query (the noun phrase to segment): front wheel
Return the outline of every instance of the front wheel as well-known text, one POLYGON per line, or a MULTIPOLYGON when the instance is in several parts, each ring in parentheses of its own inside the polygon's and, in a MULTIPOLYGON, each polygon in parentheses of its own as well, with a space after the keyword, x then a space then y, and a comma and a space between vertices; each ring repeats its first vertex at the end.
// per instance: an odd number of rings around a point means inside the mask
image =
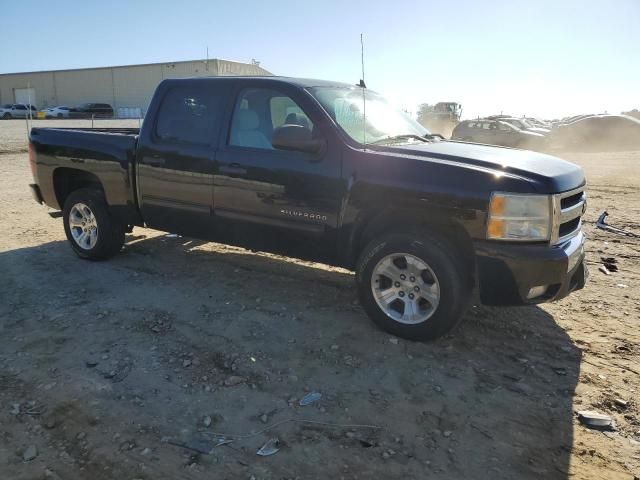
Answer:
POLYGON ((470 302, 472 290, 470 275, 454 251, 441 238, 425 233, 418 234, 391 234, 372 241, 363 251, 358 262, 356 273, 357 286, 361 304, 372 320, 385 331, 410 340, 426 340, 438 338, 450 331, 458 324, 470 302))
POLYGON ((76 254, 83 259, 100 260, 108 258, 119 252, 124 243, 125 228, 110 215, 102 192, 94 189, 83 188, 72 192, 65 201, 63 211, 64 227, 67 238, 76 254))
POLYGON ((6 120, 11 119, 12 115, 10 113, 6 112, 7 113, 4 113, 2 118, 6 120))

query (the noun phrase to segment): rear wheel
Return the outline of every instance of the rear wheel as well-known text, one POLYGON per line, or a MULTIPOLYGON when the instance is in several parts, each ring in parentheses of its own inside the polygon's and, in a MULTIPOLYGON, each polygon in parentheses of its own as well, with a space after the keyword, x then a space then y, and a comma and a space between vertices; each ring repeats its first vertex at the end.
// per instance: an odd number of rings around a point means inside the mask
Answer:
POLYGON ((358 290, 361 303, 372 320, 385 331, 410 340, 425 340, 437 338, 452 330, 459 322, 471 299, 471 284, 468 273, 452 249, 441 238, 425 233, 418 234, 391 234, 372 241, 363 251, 358 262, 356 274, 358 290))
POLYGON ((98 260, 109 258, 119 252, 124 243, 125 226, 116 221, 109 213, 105 199, 101 191, 94 189, 85 188, 74 191, 67 198, 64 204, 63 215, 65 232, 70 245, 78 256, 85 259, 98 260))

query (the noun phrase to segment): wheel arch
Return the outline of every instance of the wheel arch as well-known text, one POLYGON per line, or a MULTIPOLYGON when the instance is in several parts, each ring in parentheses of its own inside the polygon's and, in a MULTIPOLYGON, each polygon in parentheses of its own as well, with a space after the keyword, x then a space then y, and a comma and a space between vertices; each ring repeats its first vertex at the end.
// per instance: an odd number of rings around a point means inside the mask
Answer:
POLYGON ((435 214, 431 210, 427 216, 424 209, 405 209, 389 208, 380 212, 364 214, 355 225, 352 233, 351 244, 351 254, 350 263, 354 265, 358 257, 368 243, 377 237, 391 233, 417 233, 422 232, 439 237, 444 245, 453 244, 456 251, 461 253, 459 258, 471 276, 469 281, 473 282, 475 278, 475 257, 472 239, 464 226, 447 215, 435 214))
POLYGON ((92 188, 100 191, 104 193, 104 189, 101 181, 98 176, 90 172, 84 170, 65 167, 59 167, 54 170, 53 175, 53 183, 54 191, 58 205, 62 208, 69 194, 76 190, 83 188, 92 188))

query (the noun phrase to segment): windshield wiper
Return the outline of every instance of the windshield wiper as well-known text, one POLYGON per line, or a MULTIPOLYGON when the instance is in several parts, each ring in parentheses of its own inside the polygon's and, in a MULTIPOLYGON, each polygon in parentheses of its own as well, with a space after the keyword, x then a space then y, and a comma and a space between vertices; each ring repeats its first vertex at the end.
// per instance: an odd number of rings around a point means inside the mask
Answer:
POLYGON ((428 140, 425 138, 415 134, 404 134, 400 135, 396 135, 385 137, 369 143, 371 145, 378 145, 400 140, 417 139, 423 141, 421 142, 425 142, 428 140))

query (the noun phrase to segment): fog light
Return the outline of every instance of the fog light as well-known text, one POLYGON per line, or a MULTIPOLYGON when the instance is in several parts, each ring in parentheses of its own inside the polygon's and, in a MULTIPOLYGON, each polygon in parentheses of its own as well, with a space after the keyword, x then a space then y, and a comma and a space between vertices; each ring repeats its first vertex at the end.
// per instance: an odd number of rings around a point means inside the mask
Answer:
POLYGON ((527 299, 532 299, 540 296, 544 294, 547 290, 548 286, 546 285, 541 285, 543 286, 538 286, 532 287, 529 291, 527 295, 527 299))

